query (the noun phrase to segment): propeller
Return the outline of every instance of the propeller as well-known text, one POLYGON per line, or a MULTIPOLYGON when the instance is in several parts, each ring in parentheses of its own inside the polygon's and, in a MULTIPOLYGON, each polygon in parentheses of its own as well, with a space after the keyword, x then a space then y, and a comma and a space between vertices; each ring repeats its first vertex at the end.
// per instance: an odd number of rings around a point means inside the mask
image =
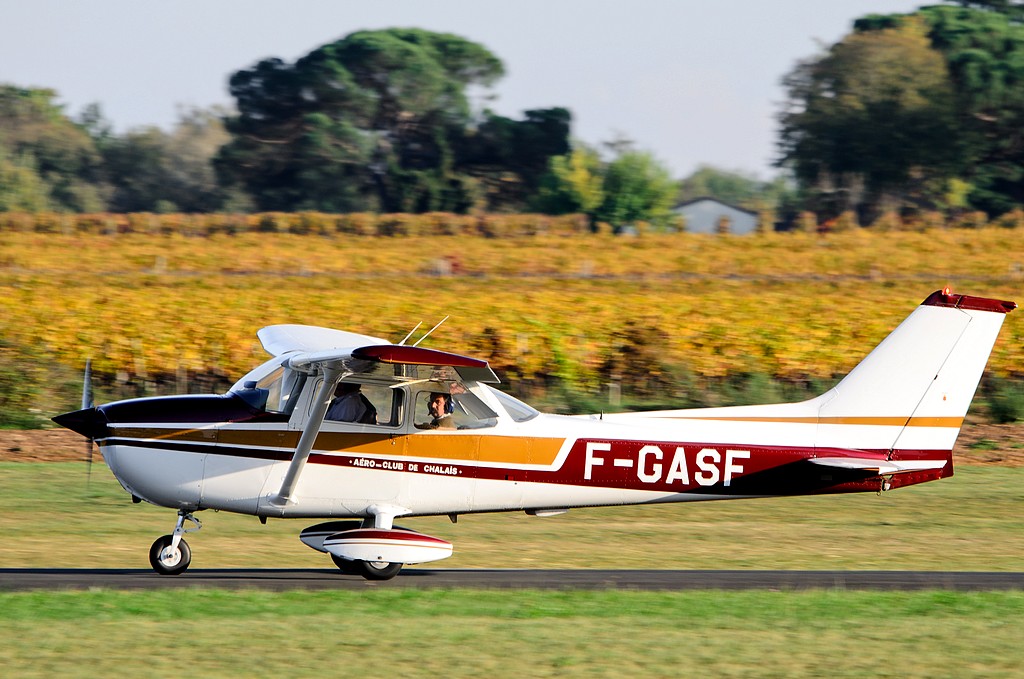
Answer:
MULTIPOLYGON (((81 409, 84 410, 94 407, 94 402, 91 381, 91 359, 87 359, 84 373, 82 393, 81 409)), ((91 482, 91 471, 93 459, 94 438, 90 436, 87 440, 87 489, 91 482)))

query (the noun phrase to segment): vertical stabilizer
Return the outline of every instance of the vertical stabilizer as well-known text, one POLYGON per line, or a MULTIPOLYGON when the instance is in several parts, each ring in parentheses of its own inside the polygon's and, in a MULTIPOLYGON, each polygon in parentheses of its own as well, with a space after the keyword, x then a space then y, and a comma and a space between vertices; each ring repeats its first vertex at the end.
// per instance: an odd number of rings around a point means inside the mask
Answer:
POLYGON ((863 425, 857 446, 878 449, 950 450, 971 402, 1005 315, 1017 307, 1014 302, 952 294, 947 290, 933 293, 834 388, 820 398, 818 445, 849 445, 849 428, 838 425, 863 425))

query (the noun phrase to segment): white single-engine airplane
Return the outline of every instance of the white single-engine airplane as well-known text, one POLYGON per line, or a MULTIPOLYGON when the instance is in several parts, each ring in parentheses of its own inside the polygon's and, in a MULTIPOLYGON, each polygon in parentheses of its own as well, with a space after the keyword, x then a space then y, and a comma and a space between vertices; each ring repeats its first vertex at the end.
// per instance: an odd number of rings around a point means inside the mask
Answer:
POLYGON ((952 476, 952 449, 1005 315, 1017 306, 1012 302, 953 294, 948 289, 933 293, 841 382, 820 397, 798 403, 580 416, 546 415, 490 386, 499 380, 483 360, 326 328, 279 324, 259 330, 258 338, 273 358, 244 376, 225 395, 191 395, 123 400, 56 416, 54 421, 97 442, 111 471, 134 499, 178 510, 175 531, 156 540, 149 551, 152 567, 162 575, 180 574, 188 567, 192 554, 182 535, 202 527, 192 514, 209 508, 266 517, 334 519, 302 530, 301 541, 330 556, 342 571, 374 579, 391 579, 405 563, 426 563, 451 556, 453 546, 445 540, 393 525, 399 517, 517 511, 539 516, 559 514, 568 508, 886 490, 952 476), (339 402, 354 395, 359 401, 352 409, 339 402))

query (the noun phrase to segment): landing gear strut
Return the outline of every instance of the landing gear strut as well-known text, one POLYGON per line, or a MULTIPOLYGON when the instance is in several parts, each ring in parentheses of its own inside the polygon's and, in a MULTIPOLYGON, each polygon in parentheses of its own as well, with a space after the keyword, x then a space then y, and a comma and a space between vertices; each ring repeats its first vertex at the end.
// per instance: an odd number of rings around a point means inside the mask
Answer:
POLYGON ((182 537, 185 533, 198 531, 202 527, 201 522, 190 513, 179 509, 176 526, 172 534, 162 536, 156 540, 150 548, 149 557, 153 569, 160 575, 179 575, 187 569, 191 560, 191 551, 187 543, 182 537), (195 528, 185 528, 185 520, 190 521, 195 524, 195 528))

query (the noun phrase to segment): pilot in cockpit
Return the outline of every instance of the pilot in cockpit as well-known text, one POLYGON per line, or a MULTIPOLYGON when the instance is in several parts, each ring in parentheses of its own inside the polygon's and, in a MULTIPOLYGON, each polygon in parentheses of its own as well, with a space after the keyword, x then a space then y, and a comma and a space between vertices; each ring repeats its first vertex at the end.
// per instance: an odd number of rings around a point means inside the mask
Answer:
POLYGON ((427 405, 429 414, 432 418, 430 422, 422 423, 417 423, 415 426, 420 429, 457 429, 452 416, 454 409, 454 405, 450 394, 439 392, 431 392, 428 397, 428 401, 427 405))
POLYGON ((325 416, 326 420, 372 424, 377 424, 377 416, 376 409, 366 396, 360 390, 360 384, 342 382, 337 385, 335 392, 335 397, 332 401, 325 416))

